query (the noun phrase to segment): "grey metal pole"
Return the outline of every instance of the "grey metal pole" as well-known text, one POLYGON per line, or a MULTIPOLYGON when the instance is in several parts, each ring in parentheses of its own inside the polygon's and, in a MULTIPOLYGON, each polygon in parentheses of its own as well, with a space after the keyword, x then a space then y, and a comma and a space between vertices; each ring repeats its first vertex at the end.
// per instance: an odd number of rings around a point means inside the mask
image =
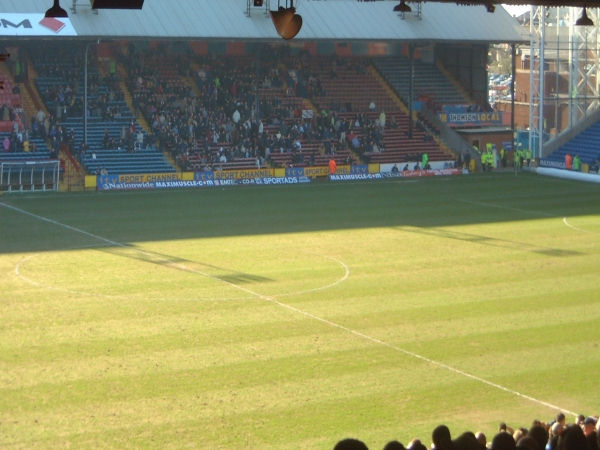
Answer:
POLYGON ((410 43, 409 46, 409 95, 408 104, 409 114, 409 126, 408 135, 411 139, 413 135, 413 113, 414 77, 414 44, 410 43))
POLYGON ((543 148, 545 121, 545 44, 545 31, 546 25, 545 20, 547 8, 543 5, 542 9, 542 13, 540 18, 541 22, 540 54, 539 73, 539 102, 538 133, 538 138, 537 147, 533 153, 534 160, 537 158, 542 158, 543 154, 543 148))
POLYGON ((510 87, 511 101, 511 125, 512 147, 512 151, 514 152, 516 147, 515 138, 515 89, 516 67, 516 46, 513 42, 511 45, 511 83, 510 87))
POLYGON ((87 43, 85 48, 84 65, 84 95, 83 118, 83 123, 84 127, 83 132, 83 143, 87 146, 87 137, 88 115, 88 52, 90 43, 87 43))

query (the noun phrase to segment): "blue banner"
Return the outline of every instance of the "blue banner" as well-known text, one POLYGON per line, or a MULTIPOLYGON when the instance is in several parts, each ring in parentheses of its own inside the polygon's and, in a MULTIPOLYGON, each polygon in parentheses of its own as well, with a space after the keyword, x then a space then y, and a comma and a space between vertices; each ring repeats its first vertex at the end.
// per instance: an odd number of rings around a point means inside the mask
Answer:
POLYGON ((119 175, 99 175, 97 180, 97 184, 100 188, 101 185, 114 184, 119 183, 119 175))
POLYGON ((194 180, 199 181, 214 181, 214 172, 212 171, 203 171, 201 172, 194 172, 194 180))
POLYGON ((286 177, 301 177, 305 175, 304 168, 302 167, 297 167, 292 168, 287 168, 285 169, 286 177))
POLYGON ((350 173, 353 174, 368 174, 369 170, 368 165, 351 165, 350 168, 350 173))

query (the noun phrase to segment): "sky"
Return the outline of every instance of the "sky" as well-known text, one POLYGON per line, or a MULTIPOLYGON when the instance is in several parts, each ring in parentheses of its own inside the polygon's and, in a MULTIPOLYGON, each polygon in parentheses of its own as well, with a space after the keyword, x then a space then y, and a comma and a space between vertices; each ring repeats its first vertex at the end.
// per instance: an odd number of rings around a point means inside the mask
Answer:
POLYGON ((521 14, 527 11, 531 8, 530 5, 503 5, 503 6, 511 15, 516 16, 521 14))

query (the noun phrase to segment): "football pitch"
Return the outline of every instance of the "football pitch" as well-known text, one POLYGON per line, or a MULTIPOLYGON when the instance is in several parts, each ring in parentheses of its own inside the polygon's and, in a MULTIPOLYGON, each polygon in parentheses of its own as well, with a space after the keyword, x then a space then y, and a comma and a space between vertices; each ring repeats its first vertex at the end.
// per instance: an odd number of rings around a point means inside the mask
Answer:
POLYGON ((0 196, 0 448, 174 448, 331 449, 339 439, 356 436, 375 450, 394 438, 404 443, 417 436, 429 445, 432 428, 444 422, 456 437, 465 430, 484 431, 491 439, 501 421, 527 428, 533 419, 548 421, 560 410, 568 415, 600 413, 600 391, 594 386, 600 369, 600 185, 509 173, 360 183, 238 187, 153 192, 4 194, 0 196))

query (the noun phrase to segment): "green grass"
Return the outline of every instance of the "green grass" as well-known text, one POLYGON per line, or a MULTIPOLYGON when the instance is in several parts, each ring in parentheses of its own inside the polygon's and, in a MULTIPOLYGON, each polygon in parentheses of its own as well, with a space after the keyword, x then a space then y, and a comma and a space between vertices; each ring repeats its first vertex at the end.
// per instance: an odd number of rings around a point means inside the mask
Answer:
POLYGON ((586 414, 597 414, 600 394, 591 381, 600 371, 598 330, 600 325, 600 186, 526 175, 492 175, 349 184, 316 183, 304 186, 254 187, 160 192, 0 195, 0 446, 8 448, 105 447, 331 449, 337 440, 353 435, 377 449, 393 438, 406 443, 415 436, 429 443, 432 428, 445 422, 456 436, 466 430, 482 430, 491 437, 500 421, 527 427, 532 419, 550 420, 560 410, 586 414))

